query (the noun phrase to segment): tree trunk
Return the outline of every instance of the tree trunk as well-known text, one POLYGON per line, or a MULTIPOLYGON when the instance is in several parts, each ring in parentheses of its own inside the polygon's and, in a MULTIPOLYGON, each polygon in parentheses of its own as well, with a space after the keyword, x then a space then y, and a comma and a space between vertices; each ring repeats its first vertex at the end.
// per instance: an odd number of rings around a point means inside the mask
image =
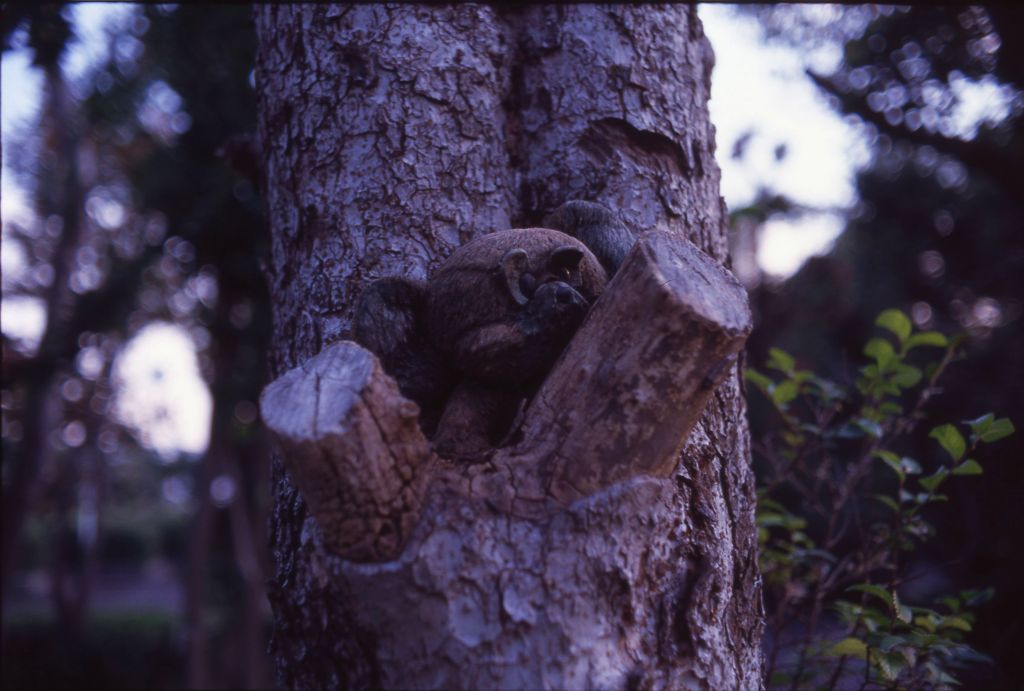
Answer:
MULTIPOLYGON (((272 250, 268 271, 275 321, 271 363, 274 377, 307 360, 331 343, 350 337, 354 302, 367 281, 386 276, 423 277, 453 250, 479 233, 535 225, 563 201, 575 198, 604 202, 637 234, 656 229, 693 242, 719 263, 727 263, 724 214, 707 105, 713 56, 692 6, 378 6, 264 5, 255 10, 259 44, 256 71, 272 250)), ((731 365, 667 475, 634 478, 534 515, 428 490, 416 536, 397 559, 357 564, 333 553, 279 457, 274 461, 272 541, 277 570, 269 588, 276 622, 272 647, 280 683, 285 687, 754 688, 761 686, 760 613, 753 484, 739 366, 731 365)))
POLYGON ((4 486, 2 517, 2 556, 0 567, 2 587, 7 587, 17 561, 25 518, 36 496, 39 473, 54 458, 50 433, 60 422, 60 405, 54 385, 59 369, 68 364, 59 357, 63 344, 69 340, 68 326, 72 321, 74 298, 69 283, 82 228, 80 216, 81 189, 78 162, 78 133, 73 101, 59 63, 44 66, 45 82, 44 107, 40 125, 44 132, 55 140, 56 169, 41 181, 38 201, 40 216, 59 215, 63 227, 51 260, 54 279, 44 293, 45 318, 43 332, 36 352, 24 367, 28 386, 23 416, 23 441, 11 474, 10 482, 4 486))

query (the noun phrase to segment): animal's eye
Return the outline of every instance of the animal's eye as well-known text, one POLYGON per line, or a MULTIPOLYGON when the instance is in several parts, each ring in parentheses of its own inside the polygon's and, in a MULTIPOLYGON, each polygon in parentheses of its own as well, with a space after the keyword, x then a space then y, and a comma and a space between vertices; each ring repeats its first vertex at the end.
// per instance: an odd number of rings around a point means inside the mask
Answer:
POLYGON ((519 285, 521 292, 528 297, 533 295, 535 290, 537 281, 533 274, 524 271, 520 276, 519 285))
POLYGON ((551 280, 556 280, 571 284, 575 275, 578 283, 579 270, 583 256, 583 251, 578 247, 568 245, 555 249, 550 258, 548 264, 551 280))

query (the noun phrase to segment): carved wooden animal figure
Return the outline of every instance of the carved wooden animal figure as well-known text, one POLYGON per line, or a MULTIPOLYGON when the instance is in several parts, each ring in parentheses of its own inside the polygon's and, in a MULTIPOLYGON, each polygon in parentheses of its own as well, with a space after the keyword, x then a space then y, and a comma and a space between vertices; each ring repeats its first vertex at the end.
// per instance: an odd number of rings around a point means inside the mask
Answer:
POLYGON ((461 373, 483 383, 509 387, 524 387, 544 375, 581 322, 592 302, 599 296, 607 281, 606 273, 589 250, 577 240, 561 232, 543 227, 502 231, 479 237, 456 250, 431 278, 427 288, 427 328, 432 343, 451 360, 461 373))
MULTIPOLYGON (((683 446, 721 382, 738 375, 734 364, 752 327, 745 289, 727 270, 676 231, 656 229, 639 236, 619 267, 614 224, 598 229, 562 224, 576 237, 614 238, 596 258, 565 233, 544 229, 503 231, 475 240, 453 254, 426 283, 389 277, 369 285, 357 306, 356 331, 364 346, 343 339, 290 369, 265 388, 260 400, 261 416, 279 444, 286 467, 320 528, 325 549, 346 560, 376 562, 394 560, 411 547, 408 561, 394 562, 395 569, 415 569, 438 550, 437 529, 417 531, 427 509, 433 527, 463 520, 461 531, 471 530, 480 513, 464 511, 468 502, 485 502, 489 512, 506 513, 513 531, 555 515, 579 500, 626 481, 639 481, 598 501, 615 501, 635 490, 654 501, 676 471, 683 446), (604 287, 599 257, 616 273, 612 284, 604 287), (468 461, 485 458, 488 463, 437 463, 438 457, 468 461)), ((587 217, 590 208, 560 209, 561 219, 587 217)), ((393 570, 347 572, 372 581, 393 570)), ((700 460, 702 439, 685 458, 700 460)), ((547 544, 534 546, 545 559, 547 544)))
POLYGON ((384 278, 369 284, 357 304, 354 339, 375 353, 405 395, 421 406, 421 424, 442 456, 475 458, 501 442, 522 405, 534 392, 579 327, 589 309, 632 244, 633 236, 608 209, 597 204, 576 201, 565 204, 548 218, 563 229, 535 228, 504 230, 479 237, 456 250, 426 282, 397 278, 384 278), (595 246, 601 253, 597 258, 587 245, 595 246))

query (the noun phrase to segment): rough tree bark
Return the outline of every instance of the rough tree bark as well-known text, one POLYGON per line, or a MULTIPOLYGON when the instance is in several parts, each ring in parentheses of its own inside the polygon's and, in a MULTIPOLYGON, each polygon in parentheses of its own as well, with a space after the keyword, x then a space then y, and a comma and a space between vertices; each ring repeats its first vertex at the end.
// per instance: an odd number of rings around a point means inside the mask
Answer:
MULTIPOLYGON (((720 263, 727 263, 723 206, 707 108, 713 55, 692 6, 375 6, 265 5, 255 10, 258 35, 257 82, 273 252, 267 271, 274 303, 273 376, 278 376, 350 334, 353 303, 366 281, 393 274, 422 278, 455 248, 478 233, 537 224, 567 198, 606 203, 636 233, 654 230, 689 239, 720 263)), ((342 559, 325 546, 324 534, 278 457, 274 462, 272 540, 277 570, 270 589, 275 618, 273 653, 283 687, 759 688, 760 595, 753 510, 754 497, 739 367, 732 364, 666 478, 640 477, 528 517, 486 501, 460 501, 428 491, 414 542, 395 559, 366 564, 342 559)))

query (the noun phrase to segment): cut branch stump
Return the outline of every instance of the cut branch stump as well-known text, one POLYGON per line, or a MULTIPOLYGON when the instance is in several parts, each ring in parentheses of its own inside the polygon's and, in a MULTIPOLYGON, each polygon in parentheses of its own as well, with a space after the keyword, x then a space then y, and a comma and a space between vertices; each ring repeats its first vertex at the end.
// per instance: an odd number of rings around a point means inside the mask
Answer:
POLYGON ((528 407, 514 445, 494 451, 486 468, 439 463, 417 423, 418 407, 403 396, 373 354, 351 341, 338 342, 268 385, 261 398, 261 413, 280 444, 288 469, 321 528, 326 548, 352 561, 384 561, 397 558, 409 541, 430 487, 511 508, 509 496, 554 510, 636 476, 670 477, 679 461, 680 451, 718 384, 732 371, 752 326, 745 290, 731 274, 687 240, 655 230, 641 236, 528 407), (511 479, 509 483, 478 481, 482 476, 511 479))
POLYGON ((541 474, 551 495, 566 503, 637 475, 670 476, 678 461, 678 454, 716 386, 730 371, 752 327, 745 289, 733 276, 690 242, 657 230, 640 237, 535 397, 524 422, 523 450, 539 458, 541 474))
POLYGON ((394 380, 382 370, 376 356, 353 342, 341 341, 284 374, 265 388, 259 403, 263 419, 280 446, 288 470, 321 528, 325 545, 336 554, 355 561, 378 561, 396 558, 414 527, 429 476, 429 469, 433 456, 418 423, 418 406, 401 395, 394 380))

